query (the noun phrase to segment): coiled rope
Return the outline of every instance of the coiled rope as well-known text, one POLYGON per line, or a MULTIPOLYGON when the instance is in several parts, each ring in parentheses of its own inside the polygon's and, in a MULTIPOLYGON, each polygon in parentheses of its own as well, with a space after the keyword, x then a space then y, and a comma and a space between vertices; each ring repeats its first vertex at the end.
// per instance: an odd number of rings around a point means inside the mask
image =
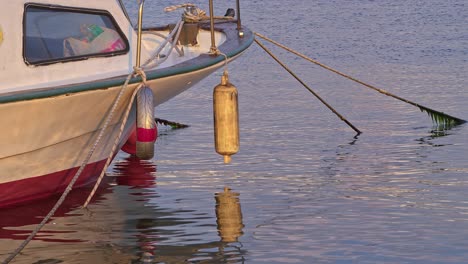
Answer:
MULTIPOLYGON (((170 6, 164 9, 165 12, 172 12, 182 8, 185 8, 181 21, 179 21, 169 35, 165 36, 155 32, 147 32, 144 34, 152 34, 157 35, 161 37, 166 37, 162 43, 158 48, 143 64, 141 68, 145 70, 157 67, 163 63, 167 60, 175 48, 181 57, 185 53, 177 48, 177 43, 185 23, 196 23, 210 19, 210 17, 206 15, 206 12, 195 5, 190 3, 185 3, 187 4, 182 4, 170 6), (166 56, 161 57, 161 52, 169 43, 171 46, 166 56)), ((232 20, 233 17, 226 16, 224 17, 215 17, 215 19, 219 19, 232 20)))
POLYGON ((189 7, 195 7, 195 5, 190 3, 183 3, 185 4, 174 5, 166 7, 164 9, 165 12, 172 12, 177 10, 177 9, 189 7))
POLYGON ((209 16, 206 16, 206 12, 195 5, 194 4, 186 3, 187 4, 182 4, 170 6, 165 8, 164 11, 167 12, 172 12, 177 10, 183 8, 185 9, 183 14, 182 17, 185 22, 194 23, 192 22, 197 22, 209 19, 209 16))
MULTIPOLYGON (((165 8, 164 9, 165 12, 172 12, 182 8, 185 8, 184 12, 182 16, 183 20, 188 23, 195 23, 205 21, 210 19, 210 16, 207 16, 205 11, 199 8, 195 5, 190 3, 184 3, 186 4, 181 4, 177 5, 169 6, 165 8)), ((232 20, 235 18, 228 16, 214 16, 215 19, 226 20, 232 20)))

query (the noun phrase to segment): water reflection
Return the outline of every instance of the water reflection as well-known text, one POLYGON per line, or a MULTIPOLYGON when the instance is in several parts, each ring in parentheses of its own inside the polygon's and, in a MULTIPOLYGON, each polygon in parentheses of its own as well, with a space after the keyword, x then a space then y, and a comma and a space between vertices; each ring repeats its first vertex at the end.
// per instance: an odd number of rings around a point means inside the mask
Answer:
MULTIPOLYGON (((39 224, 52 208, 60 197, 56 195, 30 203, 10 208, 3 208, 0 212, 0 239, 4 239, 23 240, 27 238, 31 232, 31 228, 39 224)), ((55 221, 55 219, 62 218, 67 219, 76 215, 70 212, 82 206, 91 191, 91 186, 88 187, 78 188, 71 191, 62 205, 56 211, 53 218, 49 222, 55 221)), ((62 242, 76 242, 81 240, 77 238, 69 239, 60 236, 61 231, 43 230, 35 237, 35 240, 62 242)), ((108 181, 104 180, 91 201, 91 205, 104 199, 104 195, 112 192, 108 181)), ((0 245, 2 245, 2 240, 0 240, 0 245)), ((64 234, 69 231, 63 231, 64 234)))
MULTIPOLYGON (((99 189, 87 210, 80 209, 91 188, 81 188, 72 191, 66 201, 53 218, 43 229, 32 243, 17 258, 18 263, 180 263, 188 262, 219 263, 243 263, 247 252, 239 241, 243 233, 243 223, 239 194, 226 187, 223 191, 205 196, 208 200, 214 199, 216 203, 207 203, 202 196, 199 200, 183 199, 187 190, 174 190, 164 185, 158 186, 156 180, 157 165, 152 161, 142 161, 130 156, 116 162, 106 178, 106 182, 99 189)), ((15 249, 15 244, 20 243, 49 211, 56 200, 51 198, 17 208, 5 209, 0 212, 0 260, 15 249), (11 239, 17 240, 18 243, 11 243, 11 239)))
POLYGON ((242 215, 241 208, 239 200, 239 193, 232 192, 228 187, 225 187, 223 193, 215 193, 216 207, 216 212, 218 231, 222 242, 237 242, 239 237, 243 234, 242 230, 244 226, 242 220, 242 215))
POLYGON ((121 185, 130 186, 136 188, 142 188, 146 187, 148 188, 156 185, 156 172, 157 168, 153 161, 141 160, 135 156, 131 155, 123 160, 116 161, 114 167, 113 172, 111 175, 116 177, 116 184, 121 185))
MULTIPOLYGON (((173 210, 153 205, 152 218, 147 215, 143 218, 136 219, 136 223, 134 236, 137 240, 134 254, 139 257, 131 263, 178 263, 187 262, 192 263, 196 262, 211 263, 244 263, 246 251, 238 241, 243 233, 243 226, 242 214, 239 199, 239 193, 233 192, 227 186, 223 192, 215 193, 214 197, 216 202, 215 210, 216 220, 204 216, 196 210, 173 210), (206 227, 213 226, 215 222, 218 230, 218 239, 211 239, 206 227), (181 239, 170 243, 166 242, 168 237, 180 237, 181 239)), ((146 193, 139 190, 139 195, 148 195, 148 188, 146 193)), ((150 202, 145 208, 151 208, 150 202)), ((140 207, 139 212, 142 212, 140 207)))
POLYGON ((166 197, 164 187, 158 187, 156 180, 156 164, 152 161, 143 161, 131 156, 116 162, 111 175, 115 177, 118 199, 123 201, 119 204, 124 211, 122 216, 126 217, 123 229, 126 234, 127 240, 134 241, 129 253, 135 256, 131 263, 178 263, 182 262, 243 263, 245 253, 237 239, 243 234, 242 214, 239 199, 239 193, 233 192, 226 187, 223 192, 215 193, 214 197, 216 202, 215 208, 216 220, 208 214, 204 212, 206 204, 191 200, 183 204, 183 192, 179 195, 171 193, 171 197, 166 197), (211 226, 218 226, 218 240, 211 235, 211 226))
POLYGON ((448 135, 450 135, 450 133, 452 129, 456 129, 462 125, 460 124, 447 124, 449 125, 441 124, 434 124, 431 131, 431 137, 433 138, 442 137, 448 135))
MULTIPOLYGON (((140 206, 145 206, 145 202, 149 201, 151 198, 158 197, 155 191, 156 183, 156 174, 157 168, 155 163, 151 160, 140 160, 135 156, 131 155, 114 163, 114 167, 111 173, 107 174, 110 176, 115 177, 115 183, 119 186, 128 186, 131 190, 129 194, 130 195, 144 198, 135 200, 136 209, 140 208, 140 206)), ((134 237, 136 238, 137 250, 137 258, 132 260, 132 263, 154 263, 155 248, 153 241, 158 238, 153 233, 151 229, 155 226, 152 219, 148 219, 148 217, 136 219, 135 227, 129 226, 126 223, 124 229, 129 230, 135 229, 134 237)), ((138 214, 138 211, 132 211, 132 214, 138 214)), ((133 226, 134 221, 130 221, 133 226)))

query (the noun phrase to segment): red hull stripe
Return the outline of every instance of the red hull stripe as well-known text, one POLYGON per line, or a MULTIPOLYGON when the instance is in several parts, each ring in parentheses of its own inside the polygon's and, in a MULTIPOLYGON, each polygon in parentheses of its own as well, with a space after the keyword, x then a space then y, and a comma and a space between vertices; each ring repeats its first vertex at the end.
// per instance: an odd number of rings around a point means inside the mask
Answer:
MULTIPOLYGON (((73 177, 76 173, 79 167, 70 169, 36 177, 0 184, 0 208, 12 206, 17 204, 21 204, 30 201, 47 197, 57 193, 62 193, 73 177)), ((106 160, 102 160, 94 163, 88 164, 85 168, 75 184, 74 187, 80 187, 95 181, 103 169, 106 160)))
POLYGON ((156 127, 154 128, 147 129, 145 128, 137 128, 137 141, 142 142, 153 142, 155 141, 157 136, 157 132, 156 127))

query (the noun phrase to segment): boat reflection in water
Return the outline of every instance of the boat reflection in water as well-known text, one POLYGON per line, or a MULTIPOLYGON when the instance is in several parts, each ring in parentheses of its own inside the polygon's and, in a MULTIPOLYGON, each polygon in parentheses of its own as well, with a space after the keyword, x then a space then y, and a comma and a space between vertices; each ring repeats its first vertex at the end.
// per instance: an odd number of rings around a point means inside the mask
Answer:
MULTIPOLYGON (((31 229, 38 225, 54 206, 60 196, 56 195, 31 203, 9 208, 2 208, 0 211, 0 249, 4 249, 5 239, 14 240, 25 240, 31 232, 31 229)), ((82 206, 91 190, 91 186, 75 189, 70 192, 65 201, 56 211, 53 218, 50 222, 54 223, 58 219, 66 221, 77 215, 70 213, 82 206)), ((37 235, 34 240, 44 241, 67 242, 74 242, 81 240, 78 238, 69 239, 62 237, 56 236, 61 232, 51 231, 46 228, 37 235)), ((104 195, 108 194, 112 192, 111 185, 106 181, 103 182, 90 202, 94 204, 105 200, 104 195)))
MULTIPOLYGON (((214 195, 216 206, 212 208, 206 208, 206 202, 195 199, 180 199, 189 190, 173 189, 167 185, 156 187, 156 164, 152 161, 142 161, 130 156, 116 162, 86 210, 80 208, 92 188, 81 188, 72 191, 64 204, 57 212, 55 217, 47 224, 30 245, 15 259, 16 263, 175 263, 194 262, 215 263, 243 263, 246 252, 239 240, 243 233, 242 216, 238 193, 233 192, 228 188, 214 195), (213 218, 213 208, 217 219, 213 218)), ((5 259, 30 233, 54 205, 57 197, 20 207, 0 210, 0 260, 5 259)))
POLYGON ((129 186, 133 188, 148 188, 156 186, 156 172, 157 168, 153 161, 149 160, 140 160, 135 156, 131 155, 123 160, 117 161, 114 166, 113 172, 110 176, 115 176, 115 178, 117 185, 129 186))

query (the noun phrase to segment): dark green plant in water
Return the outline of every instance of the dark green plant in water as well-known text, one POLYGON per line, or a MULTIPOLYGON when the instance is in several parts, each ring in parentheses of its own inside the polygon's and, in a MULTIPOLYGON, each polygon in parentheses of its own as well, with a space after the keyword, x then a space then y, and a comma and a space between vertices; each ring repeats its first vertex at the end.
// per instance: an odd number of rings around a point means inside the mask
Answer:
POLYGON ((446 130, 461 124, 466 123, 466 121, 465 120, 454 117, 447 114, 418 105, 421 112, 423 112, 427 113, 430 118, 431 118, 434 125, 436 126, 437 130, 446 130))
POLYGON ((155 122, 159 124, 166 125, 164 126, 169 126, 173 129, 177 129, 186 128, 190 126, 188 125, 179 123, 171 121, 165 120, 166 119, 155 118, 155 122))

